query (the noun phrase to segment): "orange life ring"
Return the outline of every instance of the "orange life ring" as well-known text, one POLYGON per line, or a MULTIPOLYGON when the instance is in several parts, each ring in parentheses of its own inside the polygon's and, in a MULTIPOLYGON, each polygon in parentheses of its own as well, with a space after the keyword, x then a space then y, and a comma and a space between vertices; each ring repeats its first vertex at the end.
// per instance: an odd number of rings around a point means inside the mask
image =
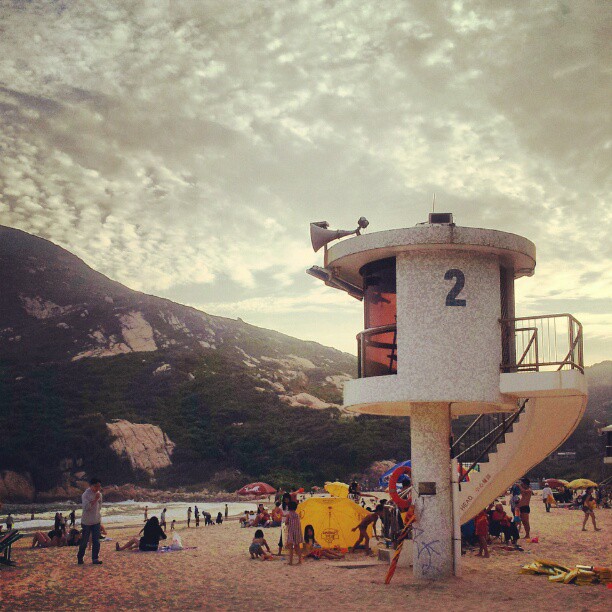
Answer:
POLYGON ((391 498, 400 510, 408 510, 411 505, 411 498, 405 499, 401 498, 397 492, 397 481, 401 475, 406 474, 411 477, 411 468, 408 466, 400 466, 392 473, 389 479, 388 489, 391 498))

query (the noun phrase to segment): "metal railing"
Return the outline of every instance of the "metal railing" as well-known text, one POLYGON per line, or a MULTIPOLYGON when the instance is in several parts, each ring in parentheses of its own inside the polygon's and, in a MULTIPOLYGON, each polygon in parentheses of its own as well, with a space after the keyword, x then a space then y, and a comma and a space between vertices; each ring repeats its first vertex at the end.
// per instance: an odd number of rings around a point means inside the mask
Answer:
POLYGON ((358 349, 358 378, 382 375, 396 374, 397 370, 397 328, 396 324, 390 324, 364 330, 357 335, 358 349), (370 358, 369 351, 370 348, 377 349, 384 349, 389 352, 384 355, 385 362, 375 362, 370 358), (392 342, 389 342, 380 336, 391 334, 393 334, 392 342), (376 364, 376 369, 372 366, 376 364))
POLYGON ((479 463, 488 461, 488 454, 496 451, 497 445, 505 442, 505 436, 520 417, 524 411, 527 400, 521 400, 518 411, 510 413, 487 413, 478 415, 452 445, 452 455, 460 463, 468 466, 462 476, 461 481, 466 480, 467 475, 476 468, 479 463))
POLYGON ((575 369, 584 372, 583 343, 583 332, 581 323, 570 314, 556 314, 536 317, 525 317, 500 320, 502 328, 502 352, 504 359, 500 366, 503 372, 536 371, 575 369))

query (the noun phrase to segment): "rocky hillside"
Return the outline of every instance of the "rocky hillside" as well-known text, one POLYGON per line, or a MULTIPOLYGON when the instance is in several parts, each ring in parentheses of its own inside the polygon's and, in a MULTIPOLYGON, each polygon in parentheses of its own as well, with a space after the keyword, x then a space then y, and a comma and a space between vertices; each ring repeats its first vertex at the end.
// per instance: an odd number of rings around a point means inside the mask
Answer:
POLYGON ((50 492, 71 494, 84 478, 96 473, 107 482, 165 486, 208 483, 214 488, 236 488, 249 478, 266 478, 278 484, 314 484, 330 477, 343 478, 368 466, 373 460, 408 453, 409 428, 393 419, 344 418, 340 407, 342 382, 355 374, 356 358, 340 351, 233 320, 219 317, 132 290, 96 272, 71 253, 47 241, 14 229, 0 227, 0 419, 11 434, 0 444, 0 470, 8 470, 3 479, 5 493, 18 482, 30 482, 27 496, 42 499, 50 492))
MULTIPOLYGON (((200 354, 221 349, 234 361, 251 369, 263 388, 274 392, 286 403, 293 406, 303 405, 313 408, 326 408, 338 401, 341 383, 356 373, 355 357, 313 342, 304 342, 279 333, 249 325, 242 321, 218 317, 160 298, 132 290, 95 271, 74 255, 50 242, 15 229, 0 226, 0 356, 16 367, 17 375, 25 373, 34 365, 53 364, 90 358, 104 358, 138 352, 185 352, 200 354), (318 395, 307 392, 316 388, 318 395)), ((154 375, 166 375, 170 370, 171 364, 161 364, 154 375)))

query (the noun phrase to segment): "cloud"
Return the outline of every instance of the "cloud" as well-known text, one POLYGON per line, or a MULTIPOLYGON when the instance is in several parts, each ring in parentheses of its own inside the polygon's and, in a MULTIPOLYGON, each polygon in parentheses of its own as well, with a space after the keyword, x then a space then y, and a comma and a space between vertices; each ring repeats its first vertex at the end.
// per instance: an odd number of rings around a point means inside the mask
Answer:
MULTIPOLYGON (((352 228, 361 214, 371 219, 370 231, 412 225, 425 219, 434 191, 439 207, 454 211, 457 223, 516 232, 533 239, 538 247, 538 280, 525 282, 525 306, 554 306, 545 300, 559 294, 587 301, 609 299, 611 153, 608 59, 612 5, 587 0, 567 3, 554 0, 522 3, 470 1, 387 3, 340 1, 163 3, 99 1, 94 4, 71 1, 3 4, 0 10, 4 26, 0 49, 0 221, 58 242, 104 273, 135 288, 234 312, 256 312, 263 289, 276 291, 276 307, 299 313, 316 302, 331 315, 336 307, 302 275, 304 268, 321 260, 308 250, 308 221, 326 219, 335 227, 352 228)), ((296 334, 317 336, 318 331, 297 323, 296 334)), ((259 323, 274 328, 274 313, 259 323)), ((342 332, 351 339, 356 331, 345 326, 342 332)))

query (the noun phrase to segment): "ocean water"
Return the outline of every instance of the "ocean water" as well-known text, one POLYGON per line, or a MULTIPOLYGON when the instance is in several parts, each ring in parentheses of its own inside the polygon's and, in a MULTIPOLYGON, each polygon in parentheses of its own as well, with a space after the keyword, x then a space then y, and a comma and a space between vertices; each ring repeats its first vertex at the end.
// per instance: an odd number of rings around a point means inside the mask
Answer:
MULTIPOLYGON (((168 527, 172 520, 181 521, 186 521, 188 507, 193 508, 197 505, 200 513, 206 511, 210 513, 214 521, 218 512, 224 513, 225 502, 170 502, 163 504, 156 502, 137 502, 129 500, 124 502, 104 503, 102 510, 102 522, 106 525, 131 525, 144 523, 144 509, 147 505, 149 518, 155 516, 159 517, 164 507, 167 509, 166 520, 168 527)), ((75 504, 57 503, 36 506, 35 519, 30 519, 32 506, 18 506, 14 505, 3 509, 0 521, 5 528, 6 512, 11 509, 15 523, 14 528, 24 530, 45 529, 54 526, 55 512, 62 512, 66 518, 72 509, 75 508, 77 527, 80 523, 81 507, 75 504)), ((246 511, 256 510, 258 504, 261 500, 254 502, 227 502, 229 516, 242 514, 246 511)), ((273 507, 273 502, 263 501, 266 506, 273 507)))

